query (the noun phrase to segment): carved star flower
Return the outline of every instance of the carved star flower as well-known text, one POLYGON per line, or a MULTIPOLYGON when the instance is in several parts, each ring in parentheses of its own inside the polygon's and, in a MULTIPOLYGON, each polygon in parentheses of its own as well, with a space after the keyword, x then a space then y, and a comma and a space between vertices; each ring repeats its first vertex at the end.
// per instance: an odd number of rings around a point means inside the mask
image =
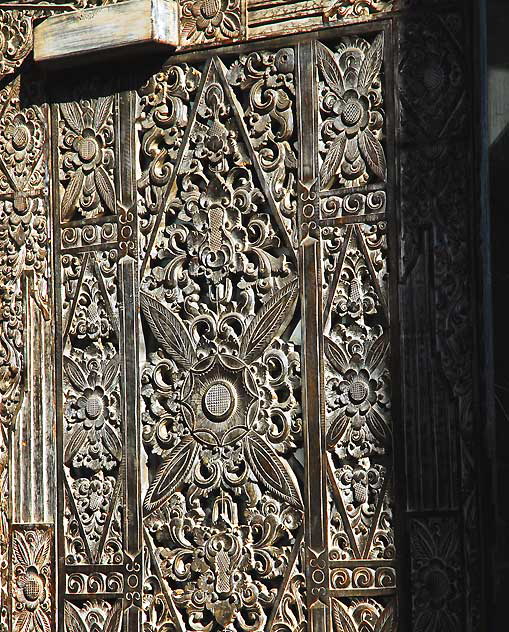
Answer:
POLYGON ((17 534, 14 540, 13 549, 13 557, 15 581, 15 593, 17 605, 15 616, 15 627, 19 630, 40 630, 44 632, 50 632, 51 624, 49 616, 50 604, 47 581, 49 571, 51 544, 51 536, 49 532, 30 531, 25 534, 17 534))
POLYGON ((294 309, 297 296, 297 284, 295 280, 275 292, 254 317, 243 334, 238 357, 225 354, 213 354, 199 360, 187 328, 177 315, 147 293, 141 293, 141 307, 148 324, 161 347, 181 369, 185 376, 180 396, 181 407, 188 430, 165 455, 145 498, 145 510, 150 513, 164 505, 177 488, 196 479, 210 487, 216 480, 219 485, 218 472, 222 472, 226 484, 236 487, 245 483, 248 471, 273 493, 295 507, 302 507, 299 489, 293 472, 261 433, 262 424, 257 424, 258 412, 262 398, 249 366, 261 356, 281 329, 286 327, 294 309), (212 472, 206 481, 203 477, 207 470, 212 472), (225 461, 231 462, 231 470, 225 467, 225 461))
POLYGON ((383 56, 383 34, 379 34, 365 54, 362 64, 358 69, 352 60, 346 60, 341 68, 333 54, 324 44, 319 44, 317 49, 319 65, 328 91, 323 100, 324 105, 333 115, 333 119, 324 121, 322 128, 326 152, 320 170, 320 177, 323 188, 331 186, 335 177, 339 175, 341 180, 349 179, 355 181, 367 168, 380 179, 384 181, 386 177, 386 161, 384 151, 379 139, 379 132, 383 122, 381 114, 375 106, 370 94, 373 84, 378 78, 381 68, 383 56))
POLYGON ((64 461, 67 465, 84 466, 96 471, 105 467, 109 469, 121 460, 122 452, 121 442, 111 424, 114 413, 112 406, 117 374, 119 369, 118 355, 101 364, 93 357, 84 366, 68 356, 64 356, 64 370, 69 383, 77 395, 70 397, 70 410, 77 423, 74 423, 64 453, 64 461))
POLYGON ((240 8, 240 0, 193 0, 184 3, 182 9, 182 30, 186 38, 196 41, 202 38, 208 40, 213 39, 218 36, 222 36, 222 38, 234 38, 239 36, 241 31, 240 8))
POLYGON ((387 352, 387 344, 383 335, 369 345, 364 358, 357 353, 350 359, 343 348, 330 339, 326 339, 325 353, 328 361, 339 377, 329 380, 327 400, 328 406, 336 413, 330 424, 327 435, 327 442, 329 449, 334 449, 349 427, 353 432, 360 432, 365 423, 373 436, 384 445, 390 431, 384 418, 383 406, 387 401, 386 387, 383 375, 386 369, 385 360, 387 352))
POLYGON ((107 169, 113 160, 112 150, 105 147, 105 139, 110 133, 106 128, 113 104, 113 97, 101 97, 90 107, 82 107, 77 102, 63 103, 59 107, 64 120, 69 129, 65 130, 64 144, 69 150, 63 161, 63 171, 68 180, 62 200, 62 219, 66 220, 72 217, 81 200, 84 200, 85 214, 89 210, 97 213, 99 199, 111 213, 115 213, 115 191, 107 169))

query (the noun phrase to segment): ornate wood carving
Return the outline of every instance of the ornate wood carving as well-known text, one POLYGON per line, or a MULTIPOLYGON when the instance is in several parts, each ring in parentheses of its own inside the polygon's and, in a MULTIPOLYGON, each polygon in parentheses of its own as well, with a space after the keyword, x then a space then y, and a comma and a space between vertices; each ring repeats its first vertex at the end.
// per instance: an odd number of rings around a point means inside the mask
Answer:
POLYGON ((12 616, 11 625, 8 629, 17 630, 34 630, 47 632, 52 629, 54 622, 53 608, 54 590, 54 536, 52 527, 45 525, 13 525, 11 561, 11 577, 9 587, 9 591, 12 601, 12 616))
MULTIPOLYGON (((467 559, 479 560, 475 440, 476 410, 470 265, 467 179, 449 168, 468 155, 468 99, 463 86, 463 21, 454 10, 440 16, 396 17, 392 2, 280 3, 213 1, 180 3, 181 48, 154 73, 91 69, 88 74, 50 74, 49 97, 28 91, 17 76, 0 87, 0 273, 3 319, 1 324, 0 569, 2 575, 2 624, 6 630, 91 632, 248 631, 396 632, 398 621, 430 632, 445 622, 451 630, 479 628, 476 576, 467 559), (290 32, 291 38, 251 43, 247 40, 290 32), (46 487, 58 492, 57 510, 42 493, 46 487), (398 23, 398 49, 394 51, 393 24, 398 23), (51 144, 50 175, 46 165, 48 137, 51 144), (8 455, 24 465, 11 471, 8 455), (51 455, 40 477, 38 461, 51 455), (392 100, 398 73, 398 108, 392 100), (55 454, 57 482, 50 484, 55 454), (300 33, 341 24, 342 28, 300 33), (55 528, 56 556, 50 546, 55 528)), ((8 35, 18 46, 7 71, 17 71, 22 38, 8 35)))

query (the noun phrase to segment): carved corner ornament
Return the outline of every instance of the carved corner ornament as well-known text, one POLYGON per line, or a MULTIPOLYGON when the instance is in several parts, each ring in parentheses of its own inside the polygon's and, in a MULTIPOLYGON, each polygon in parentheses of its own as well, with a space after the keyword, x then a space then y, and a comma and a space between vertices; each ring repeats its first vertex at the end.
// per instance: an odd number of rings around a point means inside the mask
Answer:
POLYGON ((357 19, 367 19, 377 14, 384 13, 392 10, 393 6, 393 0, 324 0, 323 14, 325 19, 333 21, 357 19))
POLYGON ((32 49, 33 39, 32 17, 31 13, 27 11, 6 9, 0 9, 0 79, 15 72, 21 65, 32 49))

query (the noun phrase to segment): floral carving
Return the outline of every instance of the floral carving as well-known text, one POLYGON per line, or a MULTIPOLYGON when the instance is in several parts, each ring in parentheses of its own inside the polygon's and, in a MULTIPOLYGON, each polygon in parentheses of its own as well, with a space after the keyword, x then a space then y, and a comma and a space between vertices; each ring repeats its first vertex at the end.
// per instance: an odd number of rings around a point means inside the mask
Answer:
POLYGON ((186 65, 174 65, 150 78, 139 90, 141 112, 139 118, 141 139, 140 144, 140 159, 142 174, 138 182, 138 202, 141 234, 146 238, 152 229, 157 215, 162 209, 164 199, 167 194, 167 186, 174 175, 174 167, 188 121, 191 100, 198 87, 200 76, 199 71, 186 65))
POLYGON ((78 630, 81 632, 119 632, 122 619, 122 605, 120 601, 116 601, 112 605, 107 602, 96 599, 84 602, 80 608, 68 601, 64 603, 64 618, 66 629, 73 630, 78 630))
POLYGON ((396 630, 397 622, 397 616, 394 605, 391 601, 384 607, 382 603, 374 599, 364 599, 354 598, 348 606, 335 598, 332 602, 332 611, 334 627, 335 632, 386 632, 396 630))
POLYGON ((72 320, 69 329, 70 335, 81 341, 95 342, 101 339, 106 339, 116 332, 116 321, 113 315, 109 297, 108 297, 104 279, 99 271, 97 262, 91 254, 84 264, 86 270, 78 289, 72 320))
POLYGON ((345 20, 357 18, 367 18, 383 12, 391 11, 393 4, 393 0, 331 0, 324 8, 324 16, 331 20, 345 20))
POLYGON ((372 43, 359 39, 343 39, 335 54, 320 42, 317 46, 318 60, 322 80, 320 84, 320 110, 322 114, 320 154, 322 158, 320 177, 322 188, 326 189, 337 186, 352 187, 363 185, 373 180, 383 182, 386 178, 386 157, 381 141, 384 121, 382 106, 383 102, 380 75, 382 66, 384 39, 383 34, 378 34, 372 43))
POLYGON ((118 426, 118 391, 117 379, 119 368, 119 358, 109 346, 103 356, 97 348, 88 348, 86 352, 74 351, 72 356, 64 356, 64 370, 70 388, 68 401, 68 427, 69 433, 64 455, 64 463, 77 468, 85 467, 96 473, 103 469, 111 469, 121 460, 122 448, 116 427, 118 426))
POLYGON ((108 476, 104 476, 103 472, 99 472, 91 478, 81 478, 73 481, 72 488, 77 510, 80 516, 82 526, 84 531, 94 559, 96 556, 107 519, 112 498, 116 482, 115 478, 108 476))
POLYGON ((16 78, 8 89, 7 102, 0 118, 0 160, 5 176, 0 176, 0 188, 1 192, 22 191, 26 188, 33 190, 45 187, 44 168, 40 163, 42 158, 45 139, 43 112, 37 107, 21 107, 19 102, 20 78, 16 78))
MULTIPOLYGON (((228 457, 222 465, 216 460, 216 475, 213 482, 217 485, 222 481, 242 485, 250 474, 244 466, 239 469, 239 459, 247 460, 253 476, 279 497, 297 507, 301 507, 300 493, 292 473, 267 441, 259 436, 263 426, 258 423, 258 411, 261 395, 248 365, 260 356, 271 341, 275 333, 288 318, 296 300, 296 285, 292 284, 278 291, 266 305, 272 309, 263 310, 251 323, 241 343, 241 358, 224 354, 210 355, 192 365, 186 376, 178 399, 185 424, 180 440, 164 460, 149 490, 145 503, 146 510, 151 511, 163 505, 178 485, 187 480, 200 479, 198 462, 208 462, 214 455, 228 457)), ((183 368, 190 365, 196 355, 190 343, 190 336, 180 319, 147 295, 142 295, 142 308, 154 334, 173 360, 183 368)))
POLYGON ((51 590, 52 570, 52 540, 53 536, 51 530, 44 528, 31 528, 24 530, 16 529, 13 534, 12 545, 12 567, 13 629, 31 632, 50 632, 53 625, 51 590))
POLYGON ((401 106, 401 133, 404 140, 412 142, 416 141, 427 142, 464 134, 467 126, 467 98, 464 62, 461 47, 457 44, 465 39, 465 26, 459 13, 446 13, 442 15, 429 12, 422 16, 407 20, 404 29, 400 29, 399 51, 400 59, 399 63, 400 85, 399 97, 401 106), (435 106, 439 100, 440 107, 435 106))
POLYGON ((357 542, 362 557, 379 557, 365 548, 371 544, 370 540, 374 517, 378 507, 386 474, 385 468, 379 464, 371 465, 369 458, 359 460, 356 466, 344 465, 336 470, 335 474, 352 530, 357 542))
POLYGON ((61 142, 60 179, 63 190, 61 202, 61 212, 62 222, 78 217, 89 218, 116 213, 116 198, 112 175, 114 156, 112 148, 114 134, 112 116, 113 96, 79 102, 75 101, 60 104, 61 122, 61 142))
POLYGON ((258 181, 254 150, 243 131, 244 113, 240 113, 222 63, 214 57, 209 63, 174 174, 174 191, 156 233, 142 281, 141 310, 144 318, 147 362, 142 375, 143 439, 149 458, 149 485, 144 502, 146 524, 156 565, 172 597, 173 607, 189 629, 265 629, 269 619, 302 623, 302 596, 296 564, 303 507, 299 481, 290 459, 301 442, 302 423, 298 398, 300 363, 298 351, 289 339, 289 324, 295 322, 298 285, 293 253, 284 244, 283 229, 266 198, 267 183, 258 181), (289 610, 279 609, 283 599, 289 610))
POLYGON ((386 455, 390 453, 392 445, 389 374, 386 295, 387 291, 387 247, 384 220, 368 224, 328 227, 323 230, 326 245, 325 274, 327 281, 325 296, 325 387, 329 480, 331 484, 331 556, 335 559, 392 559, 395 555, 392 510, 391 474, 387 467, 386 455))
POLYGON ((390 434, 385 417, 389 405, 386 355, 387 351, 387 342, 383 336, 378 339, 361 345, 358 341, 349 346, 355 351, 350 358, 341 347, 330 339, 326 340, 326 356, 335 375, 330 377, 327 383, 327 405, 333 416, 328 428, 327 441, 329 449, 338 449, 340 458, 344 458, 348 452, 355 457, 368 455, 369 436, 382 444, 386 442, 390 434))
POLYGON ((47 209, 43 200, 37 198, 31 199, 20 195, 15 197, 13 201, 0 201, 0 235, 1 239, 0 258, 0 284, 2 295, 1 313, 2 317, 2 334, 0 344, 0 390, 1 396, 0 417, 4 423, 12 423, 12 415, 19 405, 23 342, 23 316, 21 271, 30 269, 35 275, 34 297, 44 314, 48 314, 47 279, 47 209))
POLYGON ((181 6, 181 31, 184 45, 197 44, 242 38, 244 28, 244 16, 245 8, 243 0, 183 0, 181 6))
POLYGON ((413 625, 418 632, 430 632, 440 627, 451 632, 461 629, 460 610, 458 583, 462 575, 457 526, 454 520, 447 518, 432 518, 428 521, 422 520, 412 520, 411 525, 413 604, 413 625))

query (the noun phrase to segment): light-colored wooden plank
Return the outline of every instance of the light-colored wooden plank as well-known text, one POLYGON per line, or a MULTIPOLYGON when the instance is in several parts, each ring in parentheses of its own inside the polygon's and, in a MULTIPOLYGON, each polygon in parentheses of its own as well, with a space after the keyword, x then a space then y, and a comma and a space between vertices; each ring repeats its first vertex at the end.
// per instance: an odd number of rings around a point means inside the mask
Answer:
POLYGON ((105 54, 125 53, 133 49, 158 49, 177 46, 179 37, 178 16, 178 5, 176 0, 130 0, 117 4, 92 8, 67 14, 50 17, 34 29, 34 58, 36 62, 46 62, 53 61, 68 62, 78 59, 103 58, 105 54))
POLYGON ((298 15, 297 19, 305 19, 310 16, 318 15, 322 15, 322 5, 314 0, 298 0, 293 2, 278 5, 267 8, 256 8, 249 11, 249 25, 270 24, 278 20, 295 19, 298 15))
POLYGON ((267 23, 255 25, 249 25, 249 33, 250 39, 266 38, 271 36, 290 35, 303 32, 323 26, 323 18, 319 15, 314 16, 307 16, 301 19, 289 20, 271 23, 267 23))

